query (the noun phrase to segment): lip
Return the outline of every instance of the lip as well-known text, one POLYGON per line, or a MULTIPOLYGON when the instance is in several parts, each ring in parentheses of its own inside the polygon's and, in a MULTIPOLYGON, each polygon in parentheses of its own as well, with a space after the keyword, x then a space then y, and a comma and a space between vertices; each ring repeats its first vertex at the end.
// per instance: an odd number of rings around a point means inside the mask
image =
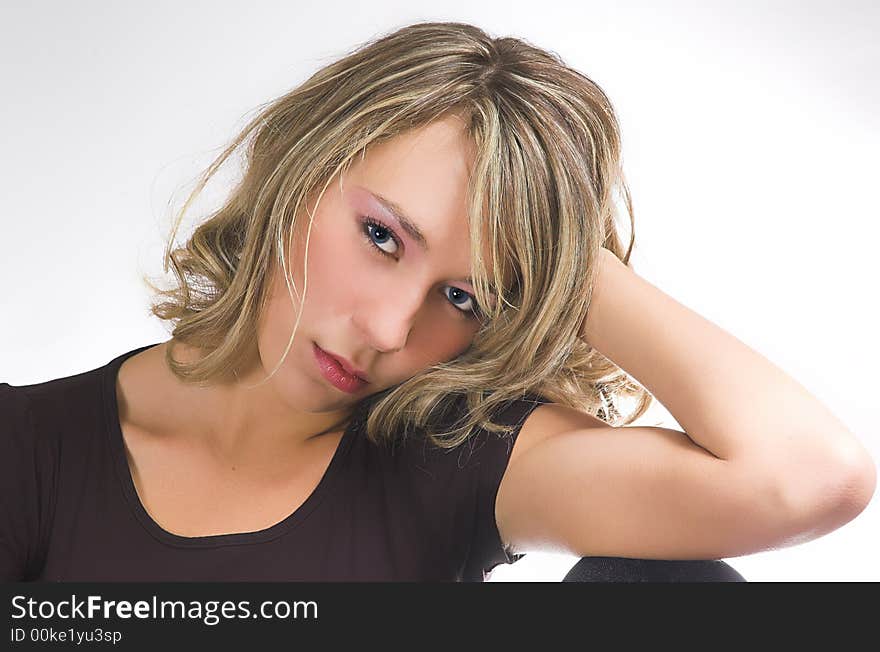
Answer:
POLYGON ((313 342, 313 350, 317 364, 324 377, 337 388, 348 393, 355 393, 367 385, 368 381, 359 375, 349 371, 350 365, 346 360, 338 358, 332 354, 321 349, 317 344, 313 342))

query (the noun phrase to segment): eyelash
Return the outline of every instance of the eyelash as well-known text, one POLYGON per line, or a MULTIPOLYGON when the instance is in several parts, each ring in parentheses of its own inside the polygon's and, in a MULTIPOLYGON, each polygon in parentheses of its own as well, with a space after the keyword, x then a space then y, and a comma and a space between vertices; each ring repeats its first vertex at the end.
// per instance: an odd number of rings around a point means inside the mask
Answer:
MULTIPOLYGON (((383 250, 373 241, 370 232, 370 227, 374 227, 387 232, 399 249, 401 246, 401 242, 393 230, 383 223, 369 216, 365 216, 361 218, 362 233, 366 242, 371 250, 386 258, 394 258, 394 255, 383 250)), ((471 294, 464 291, 459 288, 453 288, 470 298, 475 308, 471 310, 462 310, 451 304, 465 318, 477 320, 482 318, 482 314, 477 305, 476 298, 471 294)))

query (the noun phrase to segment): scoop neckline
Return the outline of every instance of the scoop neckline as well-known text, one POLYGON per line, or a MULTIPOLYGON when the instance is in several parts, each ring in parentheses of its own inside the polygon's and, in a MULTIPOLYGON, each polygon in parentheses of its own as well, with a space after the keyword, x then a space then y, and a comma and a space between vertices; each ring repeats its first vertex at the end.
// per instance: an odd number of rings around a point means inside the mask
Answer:
POLYGON ((148 533, 161 542, 176 547, 217 547, 261 543, 276 539, 303 522, 318 506, 328 494, 351 445, 351 440, 357 421, 353 418, 346 428, 330 462, 316 487, 301 505, 279 522, 262 530, 191 537, 171 533, 160 526, 150 515, 142 503, 135 487, 126 455, 116 392, 116 385, 119 368, 126 359, 162 343, 158 342, 134 349, 115 358, 106 365, 102 387, 109 442, 112 457, 122 491, 134 515, 148 533))

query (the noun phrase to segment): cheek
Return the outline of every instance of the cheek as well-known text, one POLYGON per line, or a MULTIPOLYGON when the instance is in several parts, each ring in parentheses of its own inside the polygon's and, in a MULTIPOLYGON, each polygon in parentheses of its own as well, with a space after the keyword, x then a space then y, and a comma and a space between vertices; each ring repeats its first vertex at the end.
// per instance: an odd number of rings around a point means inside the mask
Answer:
MULTIPOLYGON (((312 228, 308 245, 308 277, 304 276, 303 267, 306 253, 305 244, 306 226, 301 237, 294 242, 293 253, 289 262, 290 275, 300 296, 307 280, 306 302, 303 319, 309 314, 320 310, 320 305, 331 305, 341 307, 345 296, 350 294, 359 275, 358 268, 360 251, 355 248, 357 244, 349 233, 347 238, 336 225, 323 225, 321 229, 318 222, 312 228)), ((283 277, 281 283, 281 290, 286 298, 287 290, 283 277)), ((293 300, 298 301, 296 291, 293 300)))
POLYGON ((364 250, 352 235, 351 230, 345 232, 341 225, 335 225, 331 228, 319 229, 313 228, 309 246, 308 258, 309 280, 309 295, 313 291, 330 294, 352 286, 359 274, 363 272, 362 261, 364 250))
MULTIPOLYGON (((286 343, 294 323, 300 305, 295 291, 293 295, 293 300, 291 300, 285 278, 280 269, 276 267, 272 279, 270 295, 260 319, 258 334, 261 349, 266 348, 274 350, 277 343, 282 342, 286 343)), ((301 291, 301 282, 297 279, 298 287, 301 291)))
POLYGON ((449 316, 444 319, 425 319, 420 328, 415 330, 411 348, 420 352, 420 356, 428 360, 430 364, 452 360, 466 351, 470 346, 477 331, 476 327, 455 324, 449 316))

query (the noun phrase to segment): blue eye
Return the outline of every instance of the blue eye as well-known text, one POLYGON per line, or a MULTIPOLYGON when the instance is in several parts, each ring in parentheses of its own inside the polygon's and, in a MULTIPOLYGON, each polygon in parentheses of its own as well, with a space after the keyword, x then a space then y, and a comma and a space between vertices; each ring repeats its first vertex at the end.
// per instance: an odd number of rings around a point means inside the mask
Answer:
MULTIPOLYGON (((392 229, 371 217, 366 216, 361 219, 362 233, 371 250, 382 256, 393 258, 400 246, 400 242, 392 229), (384 246, 393 246, 394 251, 390 252, 381 247, 384 246)), ((455 293, 452 303, 463 317, 471 319, 479 319, 481 315, 474 296, 459 288, 446 286, 455 293), (461 299, 469 300, 470 304, 464 309, 459 308, 461 299)))
POLYGON ((391 229, 369 217, 365 217, 362 221, 363 230, 365 238, 381 253, 387 256, 391 256, 396 252, 399 247, 399 242, 395 234, 391 229), (393 243, 395 249, 391 252, 386 251, 379 246, 381 244, 388 244, 389 240, 393 243), (383 242, 377 243, 374 237, 383 242))
POLYGON ((456 307, 463 305, 455 301, 463 299, 471 303, 464 309, 460 309, 461 312, 471 318, 477 319, 480 315, 477 306, 475 297, 459 288, 447 286, 457 297, 453 299, 453 303, 456 307))

